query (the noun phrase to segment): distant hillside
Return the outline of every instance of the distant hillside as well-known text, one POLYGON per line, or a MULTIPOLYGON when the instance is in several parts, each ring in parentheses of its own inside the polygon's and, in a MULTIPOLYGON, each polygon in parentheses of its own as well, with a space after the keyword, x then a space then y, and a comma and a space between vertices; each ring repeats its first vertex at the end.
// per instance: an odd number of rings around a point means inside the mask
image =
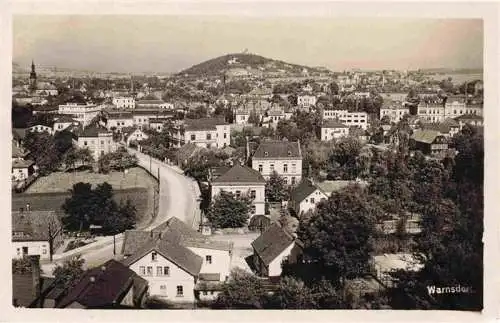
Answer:
POLYGON ((299 74, 306 70, 309 73, 321 73, 330 72, 326 69, 321 67, 311 67, 288 63, 282 61, 270 59, 268 58, 253 54, 237 53, 239 54, 229 54, 212 59, 193 66, 178 73, 177 75, 202 76, 213 76, 220 75, 229 70, 245 69, 251 73, 259 72, 260 73, 280 73, 299 74))

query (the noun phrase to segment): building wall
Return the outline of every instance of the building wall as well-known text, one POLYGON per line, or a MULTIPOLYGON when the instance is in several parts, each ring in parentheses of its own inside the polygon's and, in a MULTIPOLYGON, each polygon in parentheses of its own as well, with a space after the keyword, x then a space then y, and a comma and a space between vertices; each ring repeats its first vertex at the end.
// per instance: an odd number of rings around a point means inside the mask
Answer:
POLYGON ((216 125, 217 133, 217 140, 218 148, 222 148, 230 145, 230 129, 229 125, 216 125))
POLYGON ((46 260, 50 259, 50 250, 48 241, 12 241, 12 259, 19 259, 23 257, 23 247, 27 247, 28 251, 27 255, 40 255, 40 260, 46 260))
POLYGON ((302 201, 300 201, 299 208, 297 214, 304 212, 304 213, 310 210, 314 210, 317 204, 323 199, 327 199, 329 197, 326 195, 318 189, 316 191, 312 193, 308 196, 302 201))
POLYGON ((252 160, 252 168, 260 172, 266 180, 268 180, 273 171, 272 165, 274 165, 274 170, 282 177, 284 177, 288 184, 297 184, 301 181, 302 175, 302 159, 277 159, 273 160, 267 159, 260 159, 253 157, 252 160), (287 172, 284 172, 284 167, 285 163, 287 166, 287 172), (260 171, 259 165, 262 165, 262 171, 260 171))
POLYGON ((250 195, 251 190, 255 190, 256 194, 255 198, 252 203, 255 207, 255 215, 265 215, 265 184, 254 184, 250 185, 236 184, 231 184, 225 183, 223 184, 215 183, 212 185, 212 189, 211 196, 212 200, 222 191, 230 192, 236 195, 236 191, 240 191, 242 194, 246 194, 250 195))
POLYGON ((71 122, 55 122, 53 128, 53 132, 60 131, 62 131, 66 129, 72 125, 74 124, 71 122))
POLYGON ((88 125, 92 119, 93 119, 99 114, 102 109, 102 106, 90 105, 70 103, 63 105, 59 105, 58 112, 60 114, 71 115, 74 119, 83 124, 84 127, 88 125))
POLYGON ((195 131, 191 130, 186 130, 184 134, 185 142, 186 143, 194 142, 197 146, 209 148, 209 147, 222 148, 230 144, 230 132, 229 125, 217 125, 216 129, 206 130, 199 130, 195 131), (208 135, 210 135, 210 139, 208 139, 208 135))
POLYGON ((346 110, 323 110, 323 119, 327 120, 330 119, 338 119, 342 123, 350 127, 352 126, 356 126, 366 130, 368 126, 368 114, 365 112, 350 112, 346 110))
POLYGON ((249 114, 236 114, 235 117, 235 123, 238 124, 248 124, 249 114))
POLYGON ((136 129, 134 132, 127 137, 127 142, 126 140, 127 145, 129 145, 131 141, 138 141, 145 140, 149 138, 149 136, 139 129, 136 129))
POLYGON ((110 131, 112 127, 116 128, 117 131, 121 132, 124 127, 132 127, 134 124, 134 119, 132 118, 124 118, 120 119, 108 119, 107 121, 106 128, 110 131))
POLYGON ((112 103, 118 108, 128 108, 132 109, 135 108, 135 99, 132 97, 116 97, 115 99, 114 97, 112 103))
POLYGON ((95 161, 97 161, 101 155, 116 151, 117 147, 116 143, 113 141, 111 133, 108 135, 99 135, 99 137, 79 137, 77 144, 79 148, 87 148, 90 150, 95 161))
POLYGON ((380 108, 380 119, 382 119, 385 115, 389 116, 391 122, 393 122, 398 123, 402 118, 405 114, 409 114, 409 110, 408 108, 404 108, 390 109, 391 108, 386 109, 382 108, 381 110, 380 108))
POLYGON ((157 296, 173 302, 191 302, 195 301, 194 294, 195 278, 190 274, 159 254, 157 254, 157 261, 152 261, 151 253, 148 254, 128 267, 140 276, 148 281, 149 288, 148 288, 150 296, 157 296), (169 267, 169 276, 157 275, 157 267, 162 267, 162 271, 165 267, 169 267), (183 297, 177 296, 177 286, 183 286, 183 297), (152 267, 152 275, 148 275, 147 267, 152 267), (145 273, 141 272, 141 267, 144 267, 145 273))
POLYGON ((271 277, 278 276, 280 276, 282 271, 281 265, 283 261, 284 260, 288 258, 291 254, 293 248, 295 244, 293 241, 287 248, 270 263, 268 267, 268 271, 267 275, 271 277))
POLYGON ((203 261, 200 273, 220 273, 220 281, 225 281, 229 277, 231 260, 231 256, 229 251, 212 249, 195 247, 186 247, 199 256, 203 258, 203 261), (207 260, 207 256, 211 256, 211 263, 207 260))
POLYGON ((297 99, 297 104, 300 106, 308 107, 309 106, 313 106, 315 105, 317 100, 315 96, 312 96, 307 95, 303 96, 298 96, 297 99))
POLYGON ((27 167, 23 168, 12 168, 12 178, 14 181, 18 181, 26 179, 29 177, 29 168, 27 167))
POLYGON ((37 133, 46 132, 50 134, 53 134, 54 132, 54 130, 50 127, 43 125, 36 125, 29 128, 28 127, 29 131, 34 132, 39 132, 37 133))
POLYGON ((321 140, 324 141, 328 141, 339 138, 347 136, 349 133, 349 128, 332 128, 322 127, 321 130, 321 140))

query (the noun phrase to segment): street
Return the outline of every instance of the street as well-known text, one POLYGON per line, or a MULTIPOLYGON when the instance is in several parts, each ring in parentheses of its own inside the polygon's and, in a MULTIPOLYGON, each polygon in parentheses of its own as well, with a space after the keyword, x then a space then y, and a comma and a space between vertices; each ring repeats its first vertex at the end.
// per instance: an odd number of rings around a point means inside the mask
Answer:
MULTIPOLYGON (((148 226, 141 229, 144 230, 150 230, 167 221, 170 217, 175 216, 197 230, 199 225, 200 213, 198 198, 199 196, 199 190, 196 182, 189 178, 182 175, 182 171, 176 167, 172 167, 152 158, 133 149, 128 149, 129 153, 137 155, 138 161, 138 165, 150 172, 156 178, 160 177, 159 202, 159 206, 157 215, 148 226)), ((52 263, 42 264, 42 269, 46 275, 51 275, 53 269, 57 264, 61 264, 67 260, 79 254, 85 261, 85 266, 95 266, 108 260, 115 257, 113 253, 113 236, 104 237, 93 243, 77 249, 71 250, 65 253, 54 255, 52 263)), ((115 250, 117 255, 120 253, 124 235, 120 234, 115 236, 115 250)))

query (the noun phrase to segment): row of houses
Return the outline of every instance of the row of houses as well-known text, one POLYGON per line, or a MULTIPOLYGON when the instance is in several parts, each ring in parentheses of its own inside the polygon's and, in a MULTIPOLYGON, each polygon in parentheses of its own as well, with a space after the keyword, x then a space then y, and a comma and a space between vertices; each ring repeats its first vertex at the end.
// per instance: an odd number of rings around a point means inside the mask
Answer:
POLYGON ((112 98, 112 104, 118 109, 133 109, 137 108, 139 109, 143 108, 150 109, 174 110, 174 104, 169 102, 164 101, 159 99, 147 99, 137 100, 132 96, 118 96, 112 98))

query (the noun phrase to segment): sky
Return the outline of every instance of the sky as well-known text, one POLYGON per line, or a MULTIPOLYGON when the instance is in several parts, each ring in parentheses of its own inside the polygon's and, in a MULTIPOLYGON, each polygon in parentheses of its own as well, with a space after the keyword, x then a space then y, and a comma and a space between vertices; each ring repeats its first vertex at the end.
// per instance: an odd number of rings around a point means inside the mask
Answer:
POLYGON ((280 17, 166 16, 149 16, 71 15, 33 16, 19 15, 14 17, 13 34, 13 61, 27 67, 33 58, 36 64, 107 72, 149 72, 174 73, 206 60, 230 53, 238 53, 245 50, 266 57, 309 66, 323 66, 335 71, 350 69, 387 69, 408 70, 422 68, 483 68, 483 25, 481 19, 430 19, 400 18, 280 17))

